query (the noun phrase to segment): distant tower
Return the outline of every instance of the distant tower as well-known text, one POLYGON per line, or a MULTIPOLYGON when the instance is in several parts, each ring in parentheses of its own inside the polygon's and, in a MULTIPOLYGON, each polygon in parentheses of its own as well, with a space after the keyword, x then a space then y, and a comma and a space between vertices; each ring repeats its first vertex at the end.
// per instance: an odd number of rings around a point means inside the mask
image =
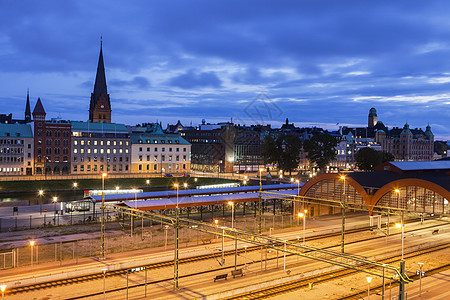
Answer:
POLYGON ((369 112, 368 119, 368 128, 373 128, 377 123, 377 114, 376 109, 372 107, 369 112))
POLYGON ((96 76, 93 93, 91 95, 90 105, 89 112, 89 120, 93 122, 102 122, 111 123, 111 112, 110 97, 107 91, 106 78, 104 65, 102 51, 102 42, 101 45, 96 76))
POLYGON ((29 90, 27 90, 27 99, 25 113, 25 118, 24 120, 25 124, 30 123, 32 121, 31 114, 30 104, 29 95, 29 90))

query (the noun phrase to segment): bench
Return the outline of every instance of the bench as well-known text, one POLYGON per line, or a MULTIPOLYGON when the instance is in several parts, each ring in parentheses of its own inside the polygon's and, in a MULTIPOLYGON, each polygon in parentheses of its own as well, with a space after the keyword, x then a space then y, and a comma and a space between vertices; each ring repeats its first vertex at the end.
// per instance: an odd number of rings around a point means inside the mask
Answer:
POLYGON ((227 280, 227 278, 228 274, 222 274, 220 275, 216 275, 214 279, 214 283, 216 280, 223 279, 227 280))
POLYGON ((439 229, 437 229, 433 231, 432 234, 434 235, 439 233, 439 229))
POLYGON ((238 269, 236 270, 232 270, 231 273, 234 279, 236 276, 240 276, 238 275, 242 276, 244 275, 242 269, 238 269))

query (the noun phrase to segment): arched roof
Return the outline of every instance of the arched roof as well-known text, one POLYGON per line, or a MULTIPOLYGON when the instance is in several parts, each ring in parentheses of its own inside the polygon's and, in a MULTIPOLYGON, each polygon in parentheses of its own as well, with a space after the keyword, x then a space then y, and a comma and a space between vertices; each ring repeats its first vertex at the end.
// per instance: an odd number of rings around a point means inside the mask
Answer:
POLYGON ((393 181, 385 185, 378 190, 373 196, 371 200, 371 205, 376 205, 381 198, 388 193, 396 189, 409 186, 413 186, 425 188, 429 190, 433 191, 440 195, 444 198, 450 200, 450 191, 439 185, 435 183, 426 180, 414 178, 404 178, 406 179, 401 179, 393 181))
MULTIPOLYGON (((321 174, 312 178, 307 182, 304 184, 299 193, 299 196, 305 196, 311 187, 318 183, 322 181, 331 180, 338 180, 342 182, 340 178, 341 174, 335 173, 324 173, 326 174, 321 174)), ((348 176, 345 176, 345 182, 355 188, 355 190, 359 192, 359 193, 367 204, 369 204, 370 199, 371 195, 368 195, 364 188, 356 181, 352 178, 348 176)))
MULTIPOLYGON (((397 174, 390 172, 354 172, 345 176, 346 183, 352 186, 362 197, 366 204, 371 205, 375 205, 388 193, 396 189, 409 186, 421 187, 432 191, 440 195, 445 199, 450 200, 450 192, 449 185, 450 177, 443 174, 440 177, 435 175, 431 176, 425 174, 423 178, 415 178, 409 174, 397 174), (367 193, 367 189, 377 191, 372 194, 367 193), (372 185, 369 186, 369 181, 372 185)), ((322 181, 331 180, 336 180, 342 182, 340 178, 341 174, 333 173, 325 173, 314 177, 304 184, 299 193, 299 196, 306 196, 311 187, 322 181)))

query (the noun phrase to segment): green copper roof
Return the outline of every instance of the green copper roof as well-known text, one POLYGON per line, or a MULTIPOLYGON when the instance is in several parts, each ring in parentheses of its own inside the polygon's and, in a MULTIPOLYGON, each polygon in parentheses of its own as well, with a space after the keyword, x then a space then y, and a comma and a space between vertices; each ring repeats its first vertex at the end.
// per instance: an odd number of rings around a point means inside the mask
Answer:
POLYGON ((33 134, 32 132, 31 125, 23 124, 0 124, 0 137, 3 138, 7 137, 16 138, 33 138, 33 134))
POLYGON ((174 145, 189 145, 191 144, 184 139, 178 134, 153 133, 131 133, 131 144, 153 144, 174 145))
POLYGON ((74 121, 70 121, 72 127, 72 131, 76 131, 85 132, 89 131, 92 132, 98 132, 127 133, 128 131, 126 125, 122 124, 111 123, 97 122, 86 122, 74 121))

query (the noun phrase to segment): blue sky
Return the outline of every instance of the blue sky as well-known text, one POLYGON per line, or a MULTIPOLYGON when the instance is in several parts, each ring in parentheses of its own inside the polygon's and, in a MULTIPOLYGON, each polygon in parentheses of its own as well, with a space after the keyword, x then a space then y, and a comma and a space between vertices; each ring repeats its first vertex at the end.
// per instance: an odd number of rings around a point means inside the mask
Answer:
POLYGON ((87 120, 90 96, 93 89, 101 36, 109 91, 112 105, 112 122, 134 124, 143 122, 162 121, 164 126, 180 119, 183 124, 232 120, 242 124, 263 123, 278 127, 286 118, 300 126, 319 126, 336 130, 338 125, 366 125, 369 108, 376 107, 379 120, 389 127, 404 125, 407 121, 412 128, 430 125, 437 139, 450 139, 450 3, 446 1, 334 1, 270 1, 198 0, 125 1, 19 1, 5 0, 0 3, 0 92, 1 113, 12 113, 16 119, 23 116, 27 87, 33 104, 41 97, 48 116, 76 120, 87 120))

